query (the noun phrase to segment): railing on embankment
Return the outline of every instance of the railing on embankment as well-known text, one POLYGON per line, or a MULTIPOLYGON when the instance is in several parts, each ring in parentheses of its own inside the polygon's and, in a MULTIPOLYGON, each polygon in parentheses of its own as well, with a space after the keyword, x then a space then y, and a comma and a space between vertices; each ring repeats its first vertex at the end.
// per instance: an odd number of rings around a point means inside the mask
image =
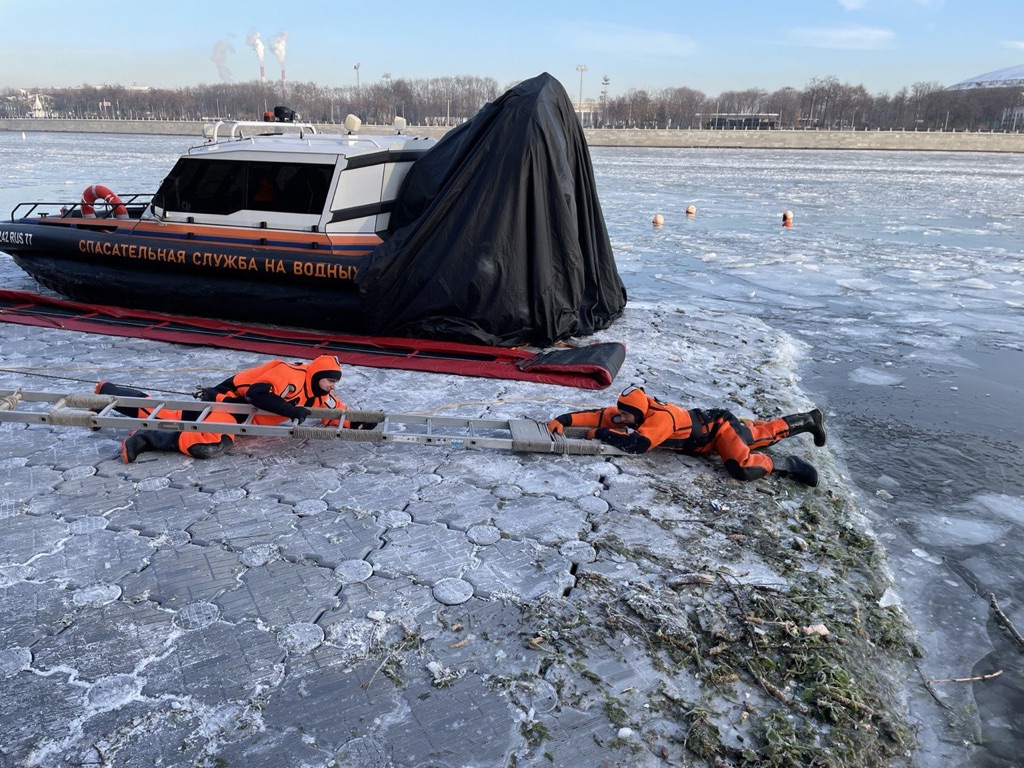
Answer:
MULTIPOLYGON (((851 130, 838 131, 772 130, 584 129, 589 146, 623 146, 689 148, 831 149, 997 152, 1024 153, 1024 133, 851 130)), ((49 131, 54 132, 110 133, 201 136, 202 123, 197 121, 18 118, 0 119, 0 131, 19 132, 49 131)), ((450 128, 431 126, 409 126, 405 133, 441 138, 450 128)), ((394 132, 391 126, 363 126, 361 133, 384 134, 394 132)), ((342 125, 317 125, 324 133, 340 133, 346 131, 342 125)))

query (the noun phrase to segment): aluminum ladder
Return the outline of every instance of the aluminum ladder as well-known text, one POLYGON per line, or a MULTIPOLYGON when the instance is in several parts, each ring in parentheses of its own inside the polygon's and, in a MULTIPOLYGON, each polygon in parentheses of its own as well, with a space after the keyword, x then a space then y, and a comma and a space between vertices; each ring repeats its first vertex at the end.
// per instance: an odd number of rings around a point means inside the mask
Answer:
POLYGON ((377 443, 389 442, 469 448, 500 449, 523 452, 581 455, 626 455, 622 451, 599 441, 584 439, 585 429, 568 428, 565 435, 551 435, 545 424, 529 419, 473 419, 355 410, 311 409, 310 419, 336 419, 375 423, 373 430, 347 429, 341 426, 312 426, 290 422, 272 425, 255 424, 252 419, 262 411, 246 404, 214 403, 203 401, 17 390, 0 390, 0 423, 21 423, 52 426, 204 432, 208 433, 316 439, 339 439, 350 442, 377 443), (118 407, 150 409, 150 415, 144 418, 129 417, 116 412, 118 407), (201 414, 194 420, 159 418, 162 412, 185 411, 201 414), (236 415, 236 422, 202 421, 211 411, 236 415))

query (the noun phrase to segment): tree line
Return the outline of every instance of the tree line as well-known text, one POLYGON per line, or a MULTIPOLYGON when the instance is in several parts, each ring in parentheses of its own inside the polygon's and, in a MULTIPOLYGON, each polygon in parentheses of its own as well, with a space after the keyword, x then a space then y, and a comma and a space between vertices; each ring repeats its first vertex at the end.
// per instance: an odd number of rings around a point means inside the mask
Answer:
MULTIPOLYGON (((585 127, 664 129, 693 129, 734 125, 720 117, 726 115, 762 115, 764 127, 819 129, 967 131, 1024 130, 1024 96, 1018 88, 992 88, 950 91, 937 83, 917 83, 893 93, 870 94, 863 86, 846 84, 832 76, 811 79, 803 89, 787 87, 771 92, 755 88, 710 96, 686 86, 656 90, 632 89, 621 95, 609 96, 607 77, 600 96, 577 105, 585 127)), ((304 120, 315 123, 342 123, 348 113, 356 114, 367 124, 388 125, 399 115, 411 125, 458 125, 505 91, 494 79, 469 76, 416 79, 394 78, 386 74, 378 81, 356 86, 329 87, 310 82, 281 83, 256 81, 205 85, 174 89, 149 89, 111 85, 47 89, 33 94, 14 89, 0 90, 0 117, 28 116, 91 119, 209 120, 213 118, 258 119, 277 105, 288 105, 304 120)))

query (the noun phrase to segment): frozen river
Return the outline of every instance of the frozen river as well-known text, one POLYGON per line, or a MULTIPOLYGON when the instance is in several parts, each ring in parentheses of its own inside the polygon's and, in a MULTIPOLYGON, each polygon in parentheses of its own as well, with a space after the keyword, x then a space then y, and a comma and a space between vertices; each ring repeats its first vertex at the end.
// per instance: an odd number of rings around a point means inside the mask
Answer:
MULTIPOLYGON (((1017 766, 1024 743, 1024 651, 992 614, 991 596, 1016 627, 1024 626, 1024 473, 1024 229, 1024 174, 1018 157, 957 153, 917 153, 597 149, 594 154, 602 200, 619 263, 633 301, 674 304, 691 315, 709 308, 756 316, 808 345, 801 372, 804 388, 830 415, 848 470, 887 550, 902 598, 917 627, 925 655, 919 666, 923 680, 1003 675, 970 683, 935 683, 931 688, 951 723, 976 709, 975 737, 986 744, 973 766, 1017 766), (794 211, 795 227, 780 227, 784 210, 794 211), (661 229, 650 226, 655 212, 665 216, 661 229), (684 213, 691 203, 698 211, 692 219, 684 213)), ((922 739, 956 737, 939 727, 922 739)), ((693 380, 715 375, 715 371, 688 371, 693 380)))
MULTIPOLYGON (((1024 749, 1024 655, 990 607, 992 597, 1012 623, 1024 629, 1024 482, 1019 468, 1024 451, 1021 381, 1024 369, 1024 171, 1017 156, 948 153, 631 149, 598 148, 592 152, 602 204, 630 303, 670 307, 695 317, 706 311, 758 317, 800 348, 802 388, 829 414, 833 442, 888 553, 901 598, 917 627, 923 654, 915 709, 926 714, 919 763, 926 767, 938 744, 963 740, 983 742, 971 768, 1010 766, 1024 749), (780 227, 783 210, 794 211, 795 227, 780 227), (973 677, 975 682, 923 684, 927 681, 973 677), (661 229, 650 226, 656 212, 666 219, 661 229), (684 212, 692 203, 698 214, 689 219, 684 212)), ((31 134, 32 152, 17 134, 0 134, 0 211, 6 217, 18 201, 75 199, 86 185, 101 182, 122 193, 151 192, 191 139, 178 137, 31 134)), ((699 393, 715 370, 680 370, 699 393)))

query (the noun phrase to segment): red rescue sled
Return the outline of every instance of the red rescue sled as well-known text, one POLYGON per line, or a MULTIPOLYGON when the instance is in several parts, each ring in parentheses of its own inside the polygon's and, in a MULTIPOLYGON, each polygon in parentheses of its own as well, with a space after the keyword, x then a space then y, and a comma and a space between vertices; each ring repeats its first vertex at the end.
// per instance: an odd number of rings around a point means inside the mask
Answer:
POLYGON ((22 291, 0 290, 0 322, 155 340, 183 344, 251 351, 269 355, 310 359, 323 354, 332 354, 348 365, 409 370, 542 383, 590 389, 608 388, 625 358, 625 346, 618 341, 534 351, 420 339, 339 335, 242 324, 56 299, 22 291))

